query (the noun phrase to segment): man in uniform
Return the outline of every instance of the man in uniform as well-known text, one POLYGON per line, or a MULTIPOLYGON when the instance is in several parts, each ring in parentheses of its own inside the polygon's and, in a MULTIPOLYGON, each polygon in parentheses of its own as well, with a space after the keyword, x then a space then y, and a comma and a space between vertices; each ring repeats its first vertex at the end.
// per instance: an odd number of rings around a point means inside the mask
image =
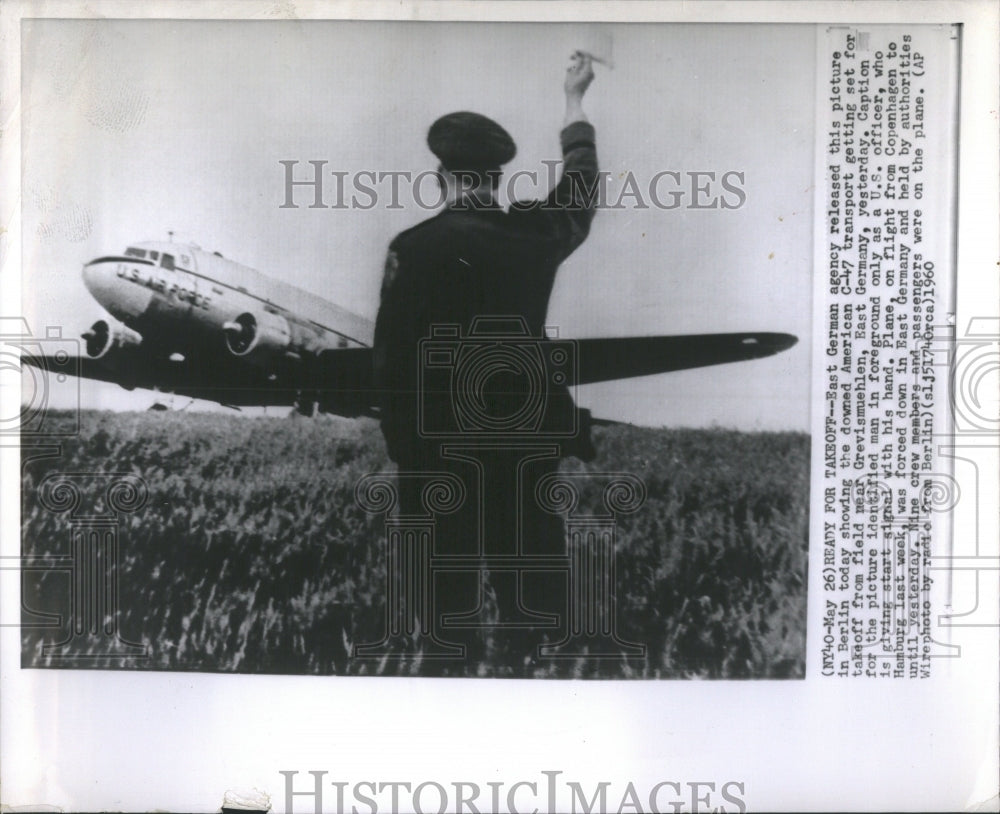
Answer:
MULTIPOLYGON (((505 212, 496 199, 501 166, 513 158, 517 149, 511 137, 498 123, 476 113, 458 112, 437 119, 428 132, 428 146, 438 159, 445 208, 436 216, 398 235, 389 246, 374 337, 374 377, 380 400, 381 424, 389 455, 403 472, 449 472, 463 479, 470 499, 506 502, 508 516, 518 513, 518 494, 478 496, 472 486, 477 473, 464 462, 442 455, 441 442, 418 431, 421 407, 426 420, 450 421, 451 399, 420 392, 419 342, 431 335, 432 326, 459 325, 465 339, 476 317, 499 315, 521 317, 532 338, 544 342, 544 319, 558 266, 586 239, 593 218, 597 177, 595 133, 582 108, 582 99, 594 76, 590 55, 575 53, 565 78, 566 114, 560 137, 564 161, 563 176, 546 200, 514 204, 505 212)), ((435 546, 436 555, 476 555, 479 530, 473 506, 438 524, 435 546)), ((565 553, 561 520, 524 509, 524 540, 531 553, 565 553)), ((436 613, 472 613, 480 602, 478 578, 457 574, 447 590, 439 590, 436 613)), ((563 427, 576 409, 566 388, 549 388, 546 418, 563 427)), ((593 456, 586 424, 575 438, 559 438, 560 455, 593 456)), ((400 513, 422 513, 419 487, 400 477, 400 513)), ((524 490, 530 500, 535 482, 558 467, 557 456, 532 469, 524 490)), ((517 599, 496 591, 501 620, 517 614, 517 599)), ((542 587, 538 595, 551 604, 553 592, 542 587)), ((526 646, 522 638, 513 648, 526 646)))

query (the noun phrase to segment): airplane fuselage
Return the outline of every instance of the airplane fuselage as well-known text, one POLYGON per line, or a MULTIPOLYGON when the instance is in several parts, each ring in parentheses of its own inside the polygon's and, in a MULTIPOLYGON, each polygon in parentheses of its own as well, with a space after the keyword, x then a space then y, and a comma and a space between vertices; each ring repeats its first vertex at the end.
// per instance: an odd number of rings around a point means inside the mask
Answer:
POLYGON ((225 345, 235 355, 256 361, 283 354, 315 353, 327 349, 370 346, 372 335, 372 323, 317 296, 218 255, 187 245, 171 243, 136 243, 121 255, 97 258, 84 266, 83 279, 89 291, 111 315, 167 352, 183 353, 194 348, 205 350, 206 337, 220 349, 225 345))
MULTIPOLYGON (((146 241, 129 246, 122 254, 96 258, 83 267, 83 280, 89 291, 114 319, 96 321, 84 335, 87 353, 78 359, 79 375, 132 388, 159 390, 235 406, 293 406, 303 413, 326 412, 347 416, 378 416, 384 394, 378 393, 373 371, 373 323, 316 295, 193 245, 146 241)), ((798 341, 789 333, 744 333, 573 339, 576 360, 572 386, 767 357, 791 347, 798 341)), ((28 361, 36 366, 47 366, 46 357, 28 361)), ((456 368, 450 375, 462 379, 456 368)))
POLYGON ((196 246, 167 242, 144 242, 131 245, 122 254, 96 258, 83 267, 83 281, 92 295, 121 325, 98 320, 85 335, 87 356, 115 373, 122 386, 154 387, 167 390, 197 392, 213 385, 213 380, 225 370, 231 401, 260 399, 259 387, 286 389, 279 399, 299 404, 303 380, 315 380, 313 367, 326 352, 369 348, 374 330, 371 322, 322 298, 196 246), (194 382, 194 388, 182 386, 194 382))

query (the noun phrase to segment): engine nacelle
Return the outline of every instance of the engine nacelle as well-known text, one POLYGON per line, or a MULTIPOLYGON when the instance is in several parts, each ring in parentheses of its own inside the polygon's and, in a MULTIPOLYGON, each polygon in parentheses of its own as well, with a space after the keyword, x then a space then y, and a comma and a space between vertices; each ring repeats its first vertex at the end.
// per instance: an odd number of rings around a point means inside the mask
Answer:
POLYGON ((93 359, 107 358, 109 354, 129 348, 137 348, 142 342, 142 335, 122 324, 102 319, 94 322, 90 329, 81 336, 85 341, 85 350, 88 356, 93 359))
POLYGON ((244 312, 224 325, 226 346, 231 353, 238 357, 257 359, 264 359, 293 351, 293 337, 291 327, 286 319, 276 314, 265 312, 254 313, 244 312))

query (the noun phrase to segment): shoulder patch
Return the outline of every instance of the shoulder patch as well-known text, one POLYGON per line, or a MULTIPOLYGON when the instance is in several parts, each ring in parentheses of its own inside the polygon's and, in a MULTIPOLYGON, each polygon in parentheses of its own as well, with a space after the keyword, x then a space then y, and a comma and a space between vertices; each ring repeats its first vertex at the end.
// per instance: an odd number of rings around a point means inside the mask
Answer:
POLYGON ((399 275, 399 261, 398 256, 395 250, 390 249, 387 255, 384 267, 382 286, 383 293, 390 289, 395 283, 399 275))

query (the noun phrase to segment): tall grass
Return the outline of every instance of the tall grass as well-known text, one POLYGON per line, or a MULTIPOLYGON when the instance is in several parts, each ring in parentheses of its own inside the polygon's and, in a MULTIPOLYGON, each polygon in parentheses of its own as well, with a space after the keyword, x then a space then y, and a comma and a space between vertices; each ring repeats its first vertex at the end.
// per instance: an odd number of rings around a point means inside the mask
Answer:
MULTIPOLYGON (((84 413, 80 435, 63 442, 60 456, 25 462, 22 480, 23 552, 27 555, 68 555, 70 518, 46 510, 38 501, 37 485, 51 472, 134 472, 149 485, 148 504, 120 520, 119 629, 124 639, 148 645, 150 658, 127 661, 98 657, 72 666, 178 670, 328 674, 390 673, 421 674, 427 667, 420 657, 371 663, 349 658, 351 644, 379 640, 383 628, 385 571, 382 523, 355 504, 354 485, 365 473, 389 469, 376 423, 367 420, 258 418, 172 413, 84 413)), ((618 530, 618 629, 624 638, 646 644, 646 657, 639 661, 580 659, 540 664, 533 674, 546 677, 746 678, 802 676, 804 669, 808 511, 808 436, 794 433, 745 433, 716 430, 656 430, 622 426, 596 429, 599 456, 591 465, 567 461, 568 469, 631 472, 644 480, 649 496, 639 512, 621 517, 618 530)), ((69 581, 64 573, 27 572, 23 580, 27 608, 69 615, 69 581)), ((24 626, 22 660, 25 667, 68 666, 43 654, 42 646, 65 637, 65 633, 24 626)), ((484 660, 465 666, 467 674, 493 676, 519 674, 485 630, 484 660)))

